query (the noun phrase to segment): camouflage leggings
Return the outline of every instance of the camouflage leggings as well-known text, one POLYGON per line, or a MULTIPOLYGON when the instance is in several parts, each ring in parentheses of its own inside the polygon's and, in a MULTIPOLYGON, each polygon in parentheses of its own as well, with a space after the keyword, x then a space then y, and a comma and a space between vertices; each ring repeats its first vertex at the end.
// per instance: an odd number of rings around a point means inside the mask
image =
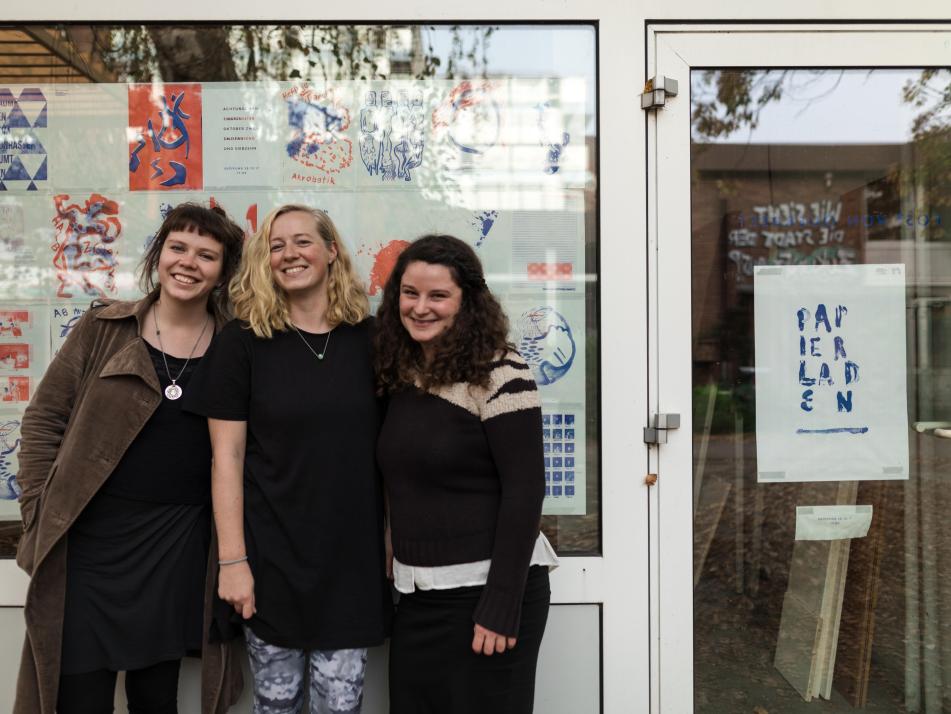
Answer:
POLYGON ((300 714, 304 703, 304 683, 309 669, 310 683, 309 692, 310 714, 360 714, 367 654, 366 649, 324 650, 307 651, 284 648, 268 644, 256 636, 249 628, 245 627, 245 634, 254 681, 254 714, 300 714))

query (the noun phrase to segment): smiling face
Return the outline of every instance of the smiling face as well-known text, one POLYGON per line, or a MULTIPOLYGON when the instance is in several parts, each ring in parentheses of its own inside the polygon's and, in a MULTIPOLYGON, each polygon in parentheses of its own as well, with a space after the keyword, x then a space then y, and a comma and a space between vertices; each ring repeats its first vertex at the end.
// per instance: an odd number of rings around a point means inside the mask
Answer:
POLYGON ((167 236, 162 246, 157 265, 157 277, 161 290, 162 298, 184 302, 205 301, 220 279, 223 265, 223 247, 215 238, 188 231, 172 231, 167 236))
POLYGON ((435 343, 452 325, 462 306, 463 291, 454 279, 450 270, 444 265, 413 261, 407 265, 400 282, 399 312, 401 322, 413 340, 420 344, 426 356, 431 356, 435 343))
POLYGON ((330 266, 336 258, 338 252, 334 243, 329 244, 319 235, 315 218, 309 214, 299 211, 293 211, 279 216, 272 223, 269 242, 270 264, 275 283, 287 293, 289 297, 304 296, 315 291, 326 290, 330 266))

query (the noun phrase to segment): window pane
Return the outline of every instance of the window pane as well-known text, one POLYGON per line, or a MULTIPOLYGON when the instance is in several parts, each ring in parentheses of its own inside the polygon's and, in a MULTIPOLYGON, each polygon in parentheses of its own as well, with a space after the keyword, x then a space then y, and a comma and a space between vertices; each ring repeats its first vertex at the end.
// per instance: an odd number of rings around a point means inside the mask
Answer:
POLYGON ((949 247, 949 72, 914 69, 796 70, 697 70, 692 77, 692 175, 695 691, 697 712, 748 711, 909 712, 941 709, 949 694, 945 672, 951 659, 951 596, 940 573, 951 552, 946 481, 951 446, 942 430, 951 426, 949 317, 951 270, 949 247), (769 401, 766 390, 779 383, 789 393, 769 401), (779 339, 763 340, 781 320, 779 339), (854 297, 829 303, 815 295, 854 297))
POLYGON ((219 204, 251 233, 271 209, 289 201, 325 209, 342 231, 376 306, 395 256, 413 238, 430 232, 451 233, 473 244, 484 263, 489 283, 510 316, 513 340, 532 365, 544 404, 547 492, 543 528, 562 554, 600 551, 597 294, 595 30, 593 26, 437 25, 416 26, 272 25, 7 26, 0 35, 0 279, 0 519, 0 554, 10 557, 18 533, 15 474, 20 416, 51 358, 93 297, 131 299, 140 296, 135 269, 164 214, 180 201, 194 200, 219 204))

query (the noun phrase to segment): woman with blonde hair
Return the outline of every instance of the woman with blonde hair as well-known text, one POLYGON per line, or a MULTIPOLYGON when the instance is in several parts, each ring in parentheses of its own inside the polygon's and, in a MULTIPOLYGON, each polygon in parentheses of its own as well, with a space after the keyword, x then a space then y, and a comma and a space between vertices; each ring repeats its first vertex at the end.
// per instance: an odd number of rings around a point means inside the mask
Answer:
POLYGON ((373 456, 382 413, 375 393, 368 300, 337 230, 326 213, 301 205, 285 205, 272 212, 249 242, 230 290, 237 318, 225 327, 190 390, 188 408, 209 418, 213 455, 212 491, 219 557, 218 594, 242 621, 255 683, 255 712, 299 712, 309 677, 310 712, 359 712, 367 647, 383 642, 391 609, 385 574, 381 484, 373 456))

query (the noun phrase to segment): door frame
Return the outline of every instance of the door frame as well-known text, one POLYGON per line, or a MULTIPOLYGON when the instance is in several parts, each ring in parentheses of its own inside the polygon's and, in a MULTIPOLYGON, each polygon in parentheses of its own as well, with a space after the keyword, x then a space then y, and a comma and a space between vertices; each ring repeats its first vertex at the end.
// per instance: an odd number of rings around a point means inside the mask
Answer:
POLYGON ((660 476, 650 495, 651 711, 675 714, 693 711, 693 495, 691 213, 682 207, 691 205, 690 136, 690 71, 695 68, 902 67, 946 66, 951 55, 951 23, 929 24, 797 24, 648 24, 646 78, 663 75, 678 80, 680 92, 660 110, 650 112, 647 123, 647 161, 649 345, 649 408, 652 413, 680 412, 680 429, 670 433, 668 444, 650 450, 650 470, 660 476))

